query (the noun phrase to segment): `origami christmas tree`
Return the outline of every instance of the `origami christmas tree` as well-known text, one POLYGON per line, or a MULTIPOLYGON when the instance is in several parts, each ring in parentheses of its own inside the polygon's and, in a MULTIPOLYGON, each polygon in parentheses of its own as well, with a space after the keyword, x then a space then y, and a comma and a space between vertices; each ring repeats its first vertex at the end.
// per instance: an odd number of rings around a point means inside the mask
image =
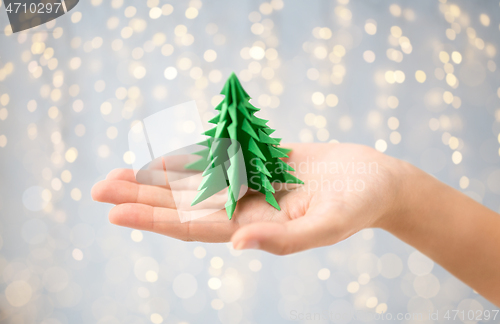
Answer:
POLYGON ((267 121, 254 116, 254 113, 260 110, 249 103, 250 97, 242 87, 236 76, 233 72, 226 82, 221 93, 225 97, 215 109, 219 111, 218 115, 208 122, 217 125, 204 133, 209 139, 200 144, 208 147, 197 153, 202 158, 186 166, 185 168, 203 171, 203 180, 199 186, 197 195, 192 203, 193 206, 228 187, 228 199, 225 205, 228 218, 232 219, 241 187, 241 171, 237 169, 244 165, 249 187, 264 194, 267 202, 280 211, 279 205, 273 195, 275 191, 271 184, 273 182, 304 184, 301 180, 287 172, 295 170, 279 158, 288 158, 289 149, 279 147, 281 139, 269 137, 274 131, 266 125, 267 121), (244 161, 240 161, 241 155, 236 154, 240 146, 244 161))

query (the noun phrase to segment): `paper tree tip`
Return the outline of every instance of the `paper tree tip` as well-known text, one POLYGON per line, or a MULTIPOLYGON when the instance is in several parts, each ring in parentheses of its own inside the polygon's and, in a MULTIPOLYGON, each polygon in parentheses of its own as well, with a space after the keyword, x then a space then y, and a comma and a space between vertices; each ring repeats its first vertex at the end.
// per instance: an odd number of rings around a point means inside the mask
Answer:
POLYGON ((235 86, 240 87, 242 88, 241 84, 237 76, 233 71, 229 77, 226 82, 227 84, 234 83, 235 86))

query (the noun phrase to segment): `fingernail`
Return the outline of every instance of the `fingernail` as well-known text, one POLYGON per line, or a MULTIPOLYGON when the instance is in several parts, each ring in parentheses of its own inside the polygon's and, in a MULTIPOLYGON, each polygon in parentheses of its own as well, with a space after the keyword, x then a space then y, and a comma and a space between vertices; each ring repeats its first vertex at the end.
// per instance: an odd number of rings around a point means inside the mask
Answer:
POLYGON ((250 240, 252 241, 241 241, 237 243, 234 247, 235 250, 254 249, 258 249, 259 247, 259 242, 254 240, 250 240))

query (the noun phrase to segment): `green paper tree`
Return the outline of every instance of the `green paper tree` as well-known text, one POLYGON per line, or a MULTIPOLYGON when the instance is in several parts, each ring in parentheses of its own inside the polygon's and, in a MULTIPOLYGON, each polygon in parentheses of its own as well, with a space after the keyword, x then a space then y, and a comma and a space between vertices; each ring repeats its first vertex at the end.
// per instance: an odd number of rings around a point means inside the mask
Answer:
POLYGON ((228 199, 225 205, 228 218, 231 219, 236 206, 241 187, 241 172, 246 172, 248 187, 264 194, 267 202, 278 210, 281 210, 274 196, 275 191, 271 184, 274 182, 304 184, 301 180, 290 174, 294 169, 280 159, 288 157, 289 149, 279 147, 281 139, 269 137, 274 131, 265 124, 269 121, 254 116, 255 112, 260 110, 252 105, 249 101, 251 98, 242 87, 236 76, 233 72, 226 82, 221 92, 225 97, 215 109, 220 113, 208 122, 217 125, 204 133, 209 139, 199 144, 208 148, 194 154, 201 156, 199 160, 187 165, 187 169, 203 171, 203 179, 198 189, 198 193, 191 205, 195 205, 228 187, 228 199), (240 144, 245 164, 240 161, 241 155, 236 154, 240 144), (238 170, 243 164, 247 170, 238 170))

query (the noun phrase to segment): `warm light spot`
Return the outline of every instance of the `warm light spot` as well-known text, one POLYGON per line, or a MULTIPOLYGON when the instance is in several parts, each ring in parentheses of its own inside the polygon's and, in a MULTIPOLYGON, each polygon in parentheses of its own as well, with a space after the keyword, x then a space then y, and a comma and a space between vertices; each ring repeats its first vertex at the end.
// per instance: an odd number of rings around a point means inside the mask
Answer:
POLYGON ((30 100, 27 105, 27 107, 28 111, 33 112, 37 109, 37 102, 34 100, 30 100))
POLYGON ((136 14, 137 10, 134 6, 130 6, 126 8, 124 12, 125 17, 130 18, 134 16, 136 14))
POLYGON ((281 95, 283 91, 283 84, 279 81, 274 81, 269 85, 269 89, 272 94, 277 95, 281 95))
POLYGON ((376 22, 372 20, 368 20, 365 24, 364 29, 365 27, 365 32, 370 35, 375 35, 377 31, 377 27, 376 22))
POLYGON ((71 194, 70 194, 72 199, 76 201, 77 201, 81 200, 82 196, 82 194, 80 190, 81 189, 75 188, 71 190, 71 194))
POLYGON ((174 67, 169 67, 165 69, 164 73, 164 77, 168 80, 172 80, 176 78, 177 74, 177 69, 174 67))
POLYGON ((456 152, 453 152, 452 156, 452 160, 454 164, 459 164, 462 160, 462 154, 458 151, 454 151, 456 152))
POLYGON ((389 8, 390 13, 394 16, 397 17, 401 16, 402 11, 400 6, 396 4, 391 4, 389 8))
POLYGON ((255 259, 249 262, 249 269, 254 272, 257 272, 261 270, 262 268, 262 264, 259 260, 255 259))
POLYGON ((382 314, 386 312, 388 308, 387 304, 383 303, 381 303, 376 307, 375 312, 378 314, 382 314))
POLYGON ((4 148, 7 144, 7 137, 4 135, 0 135, 0 147, 4 148))
POLYGON ((135 154, 133 152, 129 151, 128 151, 124 153, 123 158, 124 162, 127 164, 133 164, 135 161, 135 154))
POLYGON ((422 83, 424 83, 426 80, 426 76, 425 72, 421 70, 417 70, 415 74, 415 79, 416 77, 417 82, 422 83))
POLYGON ((4 32, 7 37, 11 35, 12 35, 13 31, 11 25, 9 24, 7 24, 4 29, 4 32))
POLYGON ((324 103, 325 99, 325 97, 323 93, 319 92, 314 92, 312 96, 312 102, 316 105, 322 105, 324 103))
POLYGON ((7 108, 1 108, 0 111, 0 120, 4 121, 5 120, 6 120, 8 116, 8 112, 7 108))
POLYGON ((399 103, 399 101, 397 97, 393 96, 389 96, 387 100, 387 106, 392 109, 394 109, 398 107, 399 103))
POLYGON ((79 57, 75 57, 71 59, 69 64, 70 68, 70 69, 74 70, 78 69, 81 65, 81 59, 79 57))
POLYGON ((339 122, 339 128, 343 131, 349 131, 352 127, 353 126, 353 122, 350 116, 345 115, 345 116, 340 117, 339 122))
POLYGON ((399 126, 399 120, 395 117, 390 117, 388 120, 388 127, 392 130, 396 130, 399 126))
POLYGON ((10 100, 10 96, 6 93, 0 96, 0 104, 4 106, 7 106, 10 100))
MULTIPOLYGON (((158 7, 154 7, 150 9, 149 13, 149 17, 152 19, 158 19, 162 14, 162 9, 158 7)), ((187 17, 187 13, 186 11, 186 15, 187 17)))
POLYGON ((72 147, 66 151, 65 156, 66 160, 70 163, 73 163, 76 159, 78 156, 78 152, 76 148, 72 147))
POLYGON ((320 38, 327 40, 325 39, 330 39, 332 37, 332 33, 330 29, 328 27, 324 27, 319 29, 319 34, 320 38))
POLYGON ((162 13, 165 17, 166 16, 170 15, 173 11, 174 9, 172 5, 170 4, 166 4, 162 6, 161 11, 162 9, 162 13))
POLYGON ((465 176, 462 176, 459 181, 459 185, 461 189, 466 189, 469 185, 469 178, 465 176))
POLYGON ((439 120, 435 118, 431 118, 429 122, 429 126, 431 130, 435 131, 439 129, 440 125, 440 124, 439 120))
POLYGON ((337 105, 339 101, 338 97, 334 94, 328 94, 326 97, 326 103, 329 107, 333 107, 337 106, 337 105))
POLYGON ((221 310, 224 306, 224 302, 222 300, 218 299, 213 299, 211 303, 211 307, 215 310, 221 310))
POLYGON ((402 138, 400 133, 396 131, 391 132, 391 133, 389 138, 392 144, 396 145, 400 143, 402 138))
POLYGON ((272 5, 270 3, 264 2, 259 7, 260 12, 264 15, 268 15, 272 13, 273 9, 272 5))
POLYGON ((471 39, 477 38, 476 37, 476 32, 474 28, 470 27, 469 26, 466 30, 467 36, 471 39))
POLYGON ((213 257, 210 262, 211 266, 216 269, 221 269, 224 263, 223 259, 219 257, 213 257))
POLYGON ((20 307, 25 305, 31 300, 33 291, 29 283, 21 280, 10 282, 5 289, 5 297, 7 302, 11 305, 15 307, 20 307))
POLYGON ((186 11, 185 14, 186 18, 191 19, 193 19, 197 17, 198 15, 198 9, 197 9, 193 7, 189 7, 186 11))
POLYGON ((206 249, 201 246, 197 246, 193 251, 194 256, 199 259, 201 259, 205 257, 206 255, 206 249))
POLYGON ((380 139, 376 141, 375 145, 375 149, 381 152, 385 152, 387 149, 387 142, 385 140, 381 139, 380 139))
POLYGON ((70 171, 66 170, 64 170, 61 174, 61 180, 66 183, 69 183, 72 179, 72 175, 70 171))
POLYGON ((81 21, 82 17, 82 13, 77 11, 78 12, 74 12, 71 16, 71 21, 74 23, 79 23, 77 22, 81 21))
POLYGON ((369 63, 373 63, 375 60, 375 53, 372 51, 370 50, 368 50, 364 52, 363 55, 364 60, 369 63))
POLYGON ((212 106, 215 107, 225 98, 220 95, 216 95, 212 97, 211 102, 212 106))
POLYGON ((402 31, 400 27, 398 26, 392 26, 390 30, 392 36, 396 38, 398 38, 402 36, 402 31))
POLYGON ((156 313, 154 313, 150 315, 150 319, 153 324, 159 324, 163 323, 163 318, 160 314, 156 313))
POLYGON ((449 138, 448 144, 452 150, 454 150, 458 148, 460 143, 459 139, 453 136, 449 138))
POLYGON ((401 70, 397 70, 395 71, 394 72, 394 78, 395 82, 399 83, 403 83, 405 80, 405 74, 401 70))
POLYGON ((259 23, 254 23, 253 25, 252 23, 251 29, 252 33, 256 35, 261 35, 265 30, 265 28, 263 24, 259 23))
POLYGON ((77 261, 81 261, 83 258, 83 253, 80 249, 76 248, 74 249, 73 249, 72 253, 72 257, 77 261))
POLYGON ((131 233, 131 239, 135 242, 141 242, 143 239, 143 235, 141 231, 137 230, 133 230, 131 233))
POLYGON ((483 26, 489 26, 490 24, 490 19, 488 15, 486 14, 481 14, 480 17, 480 21, 483 26))
POLYGON ((442 63, 448 63, 450 59, 450 57, 448 53, 443 51, 442 50, 439 54, 439 58, 442 63))
POLYGON ((460 64, 462 60, 462 56, 459 52, 455 51, 453 51, 451 56, 452 60, 455 64, 460 64))
POLYGON ((166 44, 162 46, 161 51, 162 55, 166 56, 170 56, 173 52, 174 51, 174 47, 170 44, 166 44))
POLYGON ((453 40, 457 39, 456 38, 456 31, 450 28, 448 28, 445 33, 448 39, 453 40))
POLYGON ((362 285, 365 285, 369 283, 370 279, 371 279, 369 274, 365 273, 361 273, 363 274, 360 274, 358 278, 358 282, 362 285))
POLYGON ((344 46, 340 45, 336 45, 333 47, 333 51, 334 55, 339 56, 337 57, 342 57, 346 54, 346 50, 344 46))
POLYGON ((118 135, 118 129, 115 127, 114 126, 110 126, 106 131, 106 134, 109 139, 115 139, 118 135))
POLYGON ((327 280, 330 276, 330 270, 326 268, 323 268, 319 270, 317 275, 320 280, 327 280))
POLYGON ((158 279, 158 275, 156 271, 150 270, 145 273, 145 278, 147 282, 151 282, 152 283, 157 281, 158 279))
POLYGON ((462 102, 460 98, 460 97, 455 96, 453 97, 452 106, 456 109, 460 108, 462 102))
POLYGON ((378 299, 375 297, 371 297, 366 300, 366 307, 370 308, 374 308, 378 303, 378 299))
POLYGON ((122 29, 120 34, 122 38, 127 39, 131 37, 133 33, 133 29, 131 27, 127 26, 122 29))
POLYGON ((133 71, 133 74, 136 79, 142 79, 146 74, 146 68, 141 65, 139 65, 135 67, 133 71))
POLYGON ((106 101, 107 102, 102 103, 100 107, 100 110, 103 115, 109 115, 111 112, 113 107, 112 106, 110 102, 106 101))
POLYGON ((359 290, 360 286, 358 282, 352 281, 354 282, 350 282, 347 287, 347 291, 350 293, 355 293, 359 290))
POLYGON ((208 62, 212 62, 216 60, 217 56, 217 54, 214 50, 210 49, 206 51, 205 51, 204 55, 204 59, 208 62))
POLYGON ((222 285, 222 283, 220 279, 215 277, 213 277, 208 280, 208 285, 210 289, 214 290, 218 290, 222 285))
POLYGON ((48 114, 51 119, 55 119, 56 118, 59 116, 59 109, 55 106, 54 106, 50 108, 49 107, 48 114))
POLYGON ((385 75, 385 79, 387 83, 392 84, 396 83, 395 82, 394 71, 386 71, 385 75))
POLYGON ((314 50, 314 55, 319 59, 324 59, 326 58, 328 53, 326 48, 323 46, 317 46, 314 50))
POLYGON ((119 18, 115 17, 109 17, 106 23, 107 27, 107 28, 111 30, 117 28, 119 24, 119 18))
POLYGON ((265 52, 263 48, 259 46, 254 46, 250 48, 249 53, 250 57, 256 60, 260 60, 264 58, 265 54, 265 52))
POLYGON ((273 48, 270 48, 265 51, 265 56, 268 60, 272 61, 277 59, 278 58, 278 54, 277 50, 273 48))
POLYGON ((315 121, 316 115, 312 113, 309 113, 305 115, 304 120, 306 124, 306 125, 311 126, 313 126, 315 121))
POLYGON ((454 87, 456 85, 457 81, 457 79, 455 75, 450 73, 449 72, 446 76, 446 81, 449 86, 454 87))
POLYGON ((454 72, 454 68, 453 64, 449 63, 445 63, 443 67, 445 72, 448 73, 452 73, 454 72))
POLYGON ((443 94, 443 101, 447 104, 451 104, 453 101, 454 96, 453 95, 450 91, 445 91, 443 94))

